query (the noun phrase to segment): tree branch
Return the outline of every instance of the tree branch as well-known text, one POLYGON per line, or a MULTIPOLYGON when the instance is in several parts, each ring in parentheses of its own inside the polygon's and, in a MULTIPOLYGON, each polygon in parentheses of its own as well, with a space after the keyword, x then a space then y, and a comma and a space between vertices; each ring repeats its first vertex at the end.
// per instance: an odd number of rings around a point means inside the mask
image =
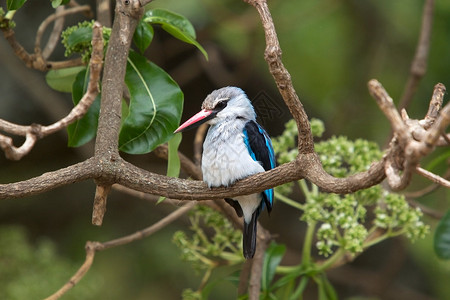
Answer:
POLYGON ((48 25, 57 20, 62 20, 62 24, 55 24, 55 28, 58 29, 57 33, 52 33, 49 39, 49 43, 53 39, 52 43, 55 45, 58 40, 60 35, 64 21, 64 17, 71 14, 75 14, 81 12, 90 12, 91 9, 89 5, 84 5, 71 8, 65 10, 63 6, 58 7, 55 13, 48 16, 40 25, 36 34, 35 43, 34 53, 31 57, 35 60, 32 62, 33 68, 39 69, 39 70, 47 68, 49 64, 53 64, 53 62, 46 62, 46 57, 48 57, 51 53, 50 49, 46 51, 44 56, 41 47, 41 41, 43 34, 48 26, 48 25), (61 28, 60 30, 57 28, 61 28))
POLYGON ((409 77, 406 84, 398 107, 401 109, 405 108, 409 105, 422 77, 425 75, 427 68, 427 62, 429 51, 432 28, 434 4, 434 0, 426 0, 424 4, 422 19, 422 23, 420 35, 416 50, 415 56, 411 65, 409 77))
MULTIPOLYGON (((99 164, 102 164, 104 168, 110 168, 109 163, 120 159, 118 145, 120 125, 121 125, 121 115, 123 88, 128 55, 133 35, 136 27, 143 14, 143 9, 140 5, 138 0, 126 0, 122 1, 117 1, 116 5, 114 22, 106 55, 104 74, 102 84, 102 92, 101 103, 97 134, 95 145, 95 156, 99 164)), ((101 225, 106 208, 107 194, 114 181, 111 177, 103 176, 97 179, 97 186, 102 186, 96 190, 93 213, 93 222, 97 225, 101 225)))
MULTIPOLYGON (((46 60, 47 60, 53 52, 56 47, 57 46, 62 32, 64 27, 65 18, 59 18, 55 20, 52 31, 48 40, 47 43, 42 51, 42 55, 45 61, 46 60)), ((58 14, 66 8, 63 6, 59 6, 56 10, 56 14, 58 14)))
POLYGON ((158 231, 170 224, 186 213, 197 204, 192 202, 187 204, 173 212, 154 224, 140 231, 138 231, 130 235, 102 243, 98 242, 87 242, 85 247, 86 251, 86 257, 85 261, 79 269, 70 279, 65 285, 52 295, 45 299, 48 300, 54 300, 58 299, 77 284, 85 275, 92 265, 96 252, 101 251, 123 245, 145 238, 158 231))
POLYGON ((243 0, 253 6, 254 6, 259 13, 264 30, 266 42, 266 48, 264 56, 269 68, 269 70, 273 77, 280 93, 297 124, 299 134, 298 135, 298 142, 299 154, 308 154, 314 152, 314 145, 308 117, 298 96, 293 86, 290 74, 283 64, 281 59, 282 53, 273 21, 266 0, 243 0))
POLYGON ((86 93, 79 102, 66 117, 48 126, 44 126, 37 124, 33 124, 29 126, 17 125, 0 119, 0 130, 8 133, 27 137, 24 144, 18 148, 14 146, 11 138, 0 134, 0 148, 2 148, 7 158, 13 160, 19 160, 24 156, 30 152, 37 140, 49 135, 66 127, 84 116, 95 99, 98 93, 98 85, 102 68, 103 60, 103 46, 102 27, 96 22, 93 27, 93 32, 92 45, 93 49, 90 61, 90 78, 86 93))
POLYGON ((394 138, 390 145, 391 147, 391 155, 386 159, 385 170, 389 185, 394 190, 399 190, 403 189, 409 184, 412 175, 419 163, 421 158, 427 155, 434 149, 445 129, 450 123, 450 102, 440 111, 440 115, 436 118, 437 113, 436 108, 439 108, 446 88, 441 84, 436 84, 427 117, 429 113, 427 124, 428 130, 424 131, 422 140, 418 141, 414 139, 414 132, 417 132, 414 125, 421 122, 408 122, 406 111, 402 111, 403 119, 394 106, 392 99, 377 80, 371 80, 368 84, 370 92, 385 115, 390 122, 394 132, 394 138))
POLYGON ((252 265, 250 274, 250 278, 248 291, 249 295, 249 300, 257 300, 260 298, 261 282, 265 252, 268 246, 271 239, 270 233, 266 230, 258 223, 258 242, 256 248, 255 254, 252 260, 252 265))
POLYGON ((95 256, 96 248, 98 242, 87 242, 85 248, 86 252, 86 256, 85 261, 75 274, 73 275, 67 283, 56 292, 52 295, 46 298, 45 300, 54 300, 58 299, 77 284, 84 276, 88 272, 92 265, 95 256))
POLYGON ((79 182, 99 176, 99 172, 97 168, 95 168, 95 161, 91 158, 84 161, 56 171, 48 172, 36 177, 27 180, 6 184, 0 184, 0 199, 13 198, 19 198, 33 195, 49 191, 59 187, 79 182))
POLYGON ((9 25, 9 20, 4 20, 4 24, 0 28, 5 38, 8 42, 16 55, 18 57, 24 62, 27 67, 43 71, 47 71, 51 69, 58 69, 82 65, 81 58, 57 62, 53 61, 46 61, 41 53, 40 42, 43 32, 50 22, 56 19, 67 15, 84 11, 90 11, 90 7, 87 5, 66 9, 60 13, 56 13, 48 17, 40 26, 36 37, 35 48, 35 53, 30 55, 16 39, 14 30, 9 25))
POLYGON ((106 27, 111 27, 111 7, 110 0, 96 0, 97 16, 97 21, 101 24, 106 27))
POLYGON ((443 178, 439 176, 420 167, 416 167, 416 172, 424 177, 429 179, 438 184, 445 187, 450 188, 450 181, 443 178))
POLYGON ((95 144, 95 155, 99 157, 104 156, 105 161, 109 161, 114 157, 118 157, 118 139, 120 127, 123 86, 128 56, 133 34, 139 20, 143 13, 143 9, 139 5, 139 0, 124 0, 116 2, 115 16, 112 30, 105 59, 105 65, 102 86, 102 94, 97 136, 95 144))

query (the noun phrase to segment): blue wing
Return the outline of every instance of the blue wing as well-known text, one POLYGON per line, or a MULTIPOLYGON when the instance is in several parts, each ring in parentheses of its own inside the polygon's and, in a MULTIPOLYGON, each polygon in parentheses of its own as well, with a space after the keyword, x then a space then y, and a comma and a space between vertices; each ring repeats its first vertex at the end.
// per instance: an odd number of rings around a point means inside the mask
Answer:
MULTIPOLYGON (((261 162, 261 163, 265 171, 275 168, 276 164, 275 155, 270 138, 267 133, 259 124, 254 121, 250 121, 246 123, 243 131, 244 137, 244 141, 251 156, 253 160, 261 162)), ((264 202, 267 207, 268 211, 270 212, 272 208, 274 193, 273 189, 268 189, 263 192, 263 196, 264 202)))

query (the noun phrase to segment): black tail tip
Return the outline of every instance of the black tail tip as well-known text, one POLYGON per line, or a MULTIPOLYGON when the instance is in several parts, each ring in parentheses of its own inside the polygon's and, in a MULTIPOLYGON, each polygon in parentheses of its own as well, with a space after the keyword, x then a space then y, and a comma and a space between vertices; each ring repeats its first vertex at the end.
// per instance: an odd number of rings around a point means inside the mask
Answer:
POLYGON ((254 256, 256 248, 255 250, 255 248, 251 249, 246 249, 244 248, 243 254, 245 259, 252 259, 254 256))
POLYGON ((254 256, 256 249, 257 224, 258 211, 255 211, 252 215, 251 221, 247 224, 244 220, 243 239, 243 254, 246 259, 250 259, 254 256))

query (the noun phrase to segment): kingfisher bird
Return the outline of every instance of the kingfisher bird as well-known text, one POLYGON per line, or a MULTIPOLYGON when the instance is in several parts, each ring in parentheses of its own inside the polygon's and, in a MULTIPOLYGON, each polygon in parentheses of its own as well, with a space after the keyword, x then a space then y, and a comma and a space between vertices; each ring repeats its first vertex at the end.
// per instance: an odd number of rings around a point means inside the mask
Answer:
MULTIPOLYGON (((181 132, 198 126, 206 122, 210 125, 203 146, 201 167, 204 180, 209 187, 229 186, 239 180, 254 174, 269 170, 277 166, 271 140, 267 133, 256 121, 256 114, 252 105, 244 91, 237 87, 228 86, 213 91, 206 97, 202 105, 202 110, 181 125, 174 133, 181 132)), ((243 231, 243 254, 246 259, 254 257, 256 245, 257 219, 265 206, 270 214, 272 208, 274 193, 273 189, 268 189, 260 193, 233 197, 224 199, 235 209, 238 216, 243 218, 244 222, 243 231)))

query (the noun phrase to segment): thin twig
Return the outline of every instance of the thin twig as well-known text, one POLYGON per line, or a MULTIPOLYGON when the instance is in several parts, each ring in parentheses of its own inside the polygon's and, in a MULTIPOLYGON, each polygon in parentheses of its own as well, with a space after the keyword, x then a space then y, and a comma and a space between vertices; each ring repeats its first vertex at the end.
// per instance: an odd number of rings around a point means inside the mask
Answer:
MULTIPOLYGON (((82 65, 81 57, 74 59, 62 61, 46 61, 41 53, 40 46, 40 40, 43 32, 37 34, 36 41, 37 45, 38 53, 30 54, 26 51, 22 45, 16 40, 14 30, 8 25, 9 21, 4 19, 4 23, 0 28, 5 38, 8 42, 13 50, 16 56, 22 60, 27 67, 35 69, 42 71, 47 71, 51 69, 58 69, 82 65)), ((44 20, 43 25, 42 25, 44 29, 49 24, 44 20)), ((82 7, 81 11, 86 11, 86 7, 90 9, 87 5, 82 7)), ((66 15, 69 10, 65 10, 60 13, 66 15)), ((78 8, 75 9, 79 12, 78 8)))
POLYGON ((117 239, 102 243, 96 250, 104 250, 115 247, 130 243, 134 241, 142 239, 149 236, 154 233, 160 230, 176 220, 183 215, 192 209, 197 203, 195 202, 191 202, 184 205, 162 219, 151 226, 127 236, 123 237, 117 239))
POLYGON ((10 134, 25 136, 26 139, 23 145, 19 147, 14 146, 11 138, 0 134, 0 148, 2 148, 7 158, 13 160, 18 160, 30 152, 34 145, 37 139, 40 139, 64 128, 83 117, 86 113, 98 94, 99 84, 98 86, 103 63, 103 39, 101 26, 95 22, 93 29, 93 37, 92 41, 93 49, 90 64, 90 78, 86 93, 75 107, 71 111, 67 116, 56 122, 48 126, 44 126, 37 124, 33 124, 29 126, 17 125, 0 119, 0 130, 10 134))
POLYGON ((412 199, 421 197, 433 192, 434 191, 440 187, 440 185, 433 183, 422 189, 415 191, 402 193, 408 199, 412 199))
POLYGON ((66 284, 62 286, 59 290, 52 295, 46 298, 45 300, 54 300, 58 299, 62 296, 77 284, 84 276, 88 272, 92 265, 94 260, 96 250, 97 242, 87 242, 85 247, 86 253, 86 257, 84 262, 82 265, 66 284))
MULTIPOLYGON (((65 18, 58 18, 54 23, 52 31, 47 42, 47 43, 42 51, 42 55, 45 61, 46 60, 47 60, 53 52, 56 47, 58 44, 61 34, 62 31, 64 27, 65 18)), ((59 13, 65 9, 64 5, 60 6, 56 9, 56 13, 59 13)))
POLYGON ((107 27, 111 27, 111 1, 109 0, 96 0, 97 16, 97 20, 101 25, 107 27))
POLYGON ((443 178, 439 176, 420 167, 416 167, 416 172, 424 177, 425 177, 440 185, 445 187, 450 188, 450 181, 443 178))
POLYGON ((412 199, 408 198, 407 199, 408 203, 413 207, 418 208, 422 211, 422 213, 435 219, 439 220, 443 217, 444 213, 441 211, 436 210, 426 206, 412 199))
POLYGON ((97 226, 101 226, 103 221, 104 216, 106 212, 107 198, 109 192, 111 188, 111 185, 107 185, 97 184, 96 189, 93 207, 92 220, 92 224, 97 226))
MULTIPOLYGON (((95 16, 92 10, 87 10, 89 11, 84 11, 83 10, 82 15, 89 19, 93 19, 95 16)), ((73 0, 70 0, 67 6, 72 8, 75 7, 79 7, 80 5, 77 1, 73 0)), ((102 24, 100 25, 104 26, 106 25, 102 24)))
POLYGON ((441 110, 443 103, 443 97, 446 91, 445 86, 441 83, 439 83, 435 85, 433 92, 432 97, 430 101, 429 108, 423 121, 422 124, 425 129, 429 129, 439 115, 439 111, 441 110))
POLYGON ((72 276, 70 280, 65 284, 55 293, 47 298, 45 300, 56 300, 76 285, 84 276, 91 267, 96 253, 97 251, 101 251, 123 245, 145 238, 158 231, 170 224, 186 213, 196 205, 196 202, 191 202, 176 210, 159 221, 152 225, 144 229, 123 237, 102 243, 98 242, 92 242, 88 241, 86 244, 86 257, 85 261, 76 273, 72 276))
MULTIPOLYGON (((45 66, 52 62, 46 62, 45 56, 43 54, 41 48, 41 41, 43 34, 48 26, 48 25, 58 19, 63 20, 64 17, 68 15, 86 11, 90 11, 90 5, 84 5, 80 6, 63 10, 65 9, 57 9, 55 13, 48 16, 40 25, 36 34, 34 53, 33 58, 36 62, 32 63, 43 66, 45 66)), ((58 25, 61 27, 62 29, 62 25, 58 25)), ((47 52, 46 55, 50 55, 47 52)), ((58 32, 56 32, 58 35, 59 38, 58 32)), ((56 28, 56 23, 55 26, 56 28)))
POLYGON ((404 89, 399 105, 399 109, 405 108, 409 105, 422 77, 425 75, 427 68, 427 63, 430 45, 430 41, 432 29, 433 16, 434 4, 434 0, 426 0, 424 4, 422 19, 422 24, 419 39, 416 50, 415 56, 412 62, 410 70, 410 74, 404 89))

